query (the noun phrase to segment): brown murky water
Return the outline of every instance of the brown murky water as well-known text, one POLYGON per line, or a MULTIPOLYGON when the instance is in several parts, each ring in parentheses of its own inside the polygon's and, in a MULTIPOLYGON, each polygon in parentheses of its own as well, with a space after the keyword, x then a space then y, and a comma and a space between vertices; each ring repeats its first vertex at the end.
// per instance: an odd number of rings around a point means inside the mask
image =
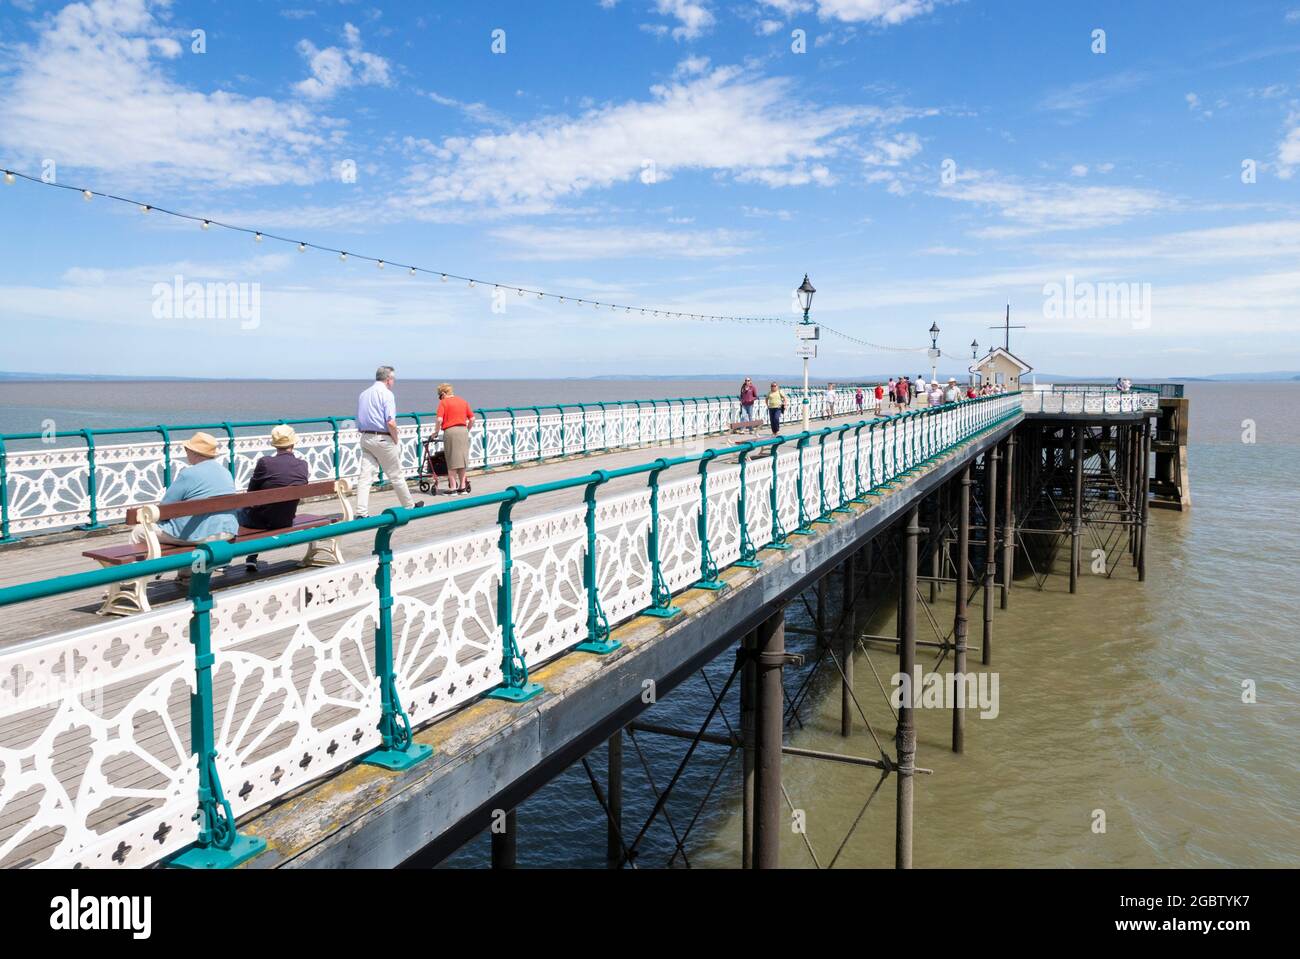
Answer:
MULTIPOLYGON (((935 770, 916 784, 914 855, 919 866, 1300 866, 1300 788, 1296 744, 1300 723, 1300 674, 1296 662, 1300 617, 1300 498, 1294 489, 1300 473, 1300 384, 1190 384, 1192 512, 1152 511, 1147 582, 1139 584, 1131 567, 1122 565, 1111 579, 1085 576, 1073 598, 1065 575, 1050 577, 1041 593, 1026 579, 1012 593, 1010 610, 995 612, 993 665, 999 676, 1000 714, 987 720, 968 713, 966 753, 958 757, 950 751, 951 713, 938 709, 918 709, 918 764, 935 770), (1258 703, 1242 703, 1244 680, 1256 683, 1258 703), (1105 811, 1106 833, 1091 830, 1097 809, 1105 811), (1254 420, 1256 443, 1242 442, 1247 420, 1254 420)), ((832 858, 879 776, 874 771, 787 757, 783 775, 792 803, 806 812, 807 839, 823 866, 832 858)), ((893 864, 894 782, 890 779, 875 798, 839 859, 841 867, 893 864)), ((830 684, 790 741, 798 746, 874 755, 860 731, 848 742, 839 736, 839 688, 830 684)), ((856 695, 883 738, 891 736, 895 725, 868 667, 858 660, 856 695)), ((707 851, 694 857, 695 865, 735 864, 739 817, 734 808, 717 826, 707 851)), ((782 849, 783 864, 813 865, 804 837, 791 832, 782 849)), ((883 651, 869 654, 885 683, 896 669, 896 655, 883 651)), ((945 629, 953 616, 950 590, 935 610, 945 629)), ((981 611, 972 610, 972 637, 978 640, 981 611)), ((933 638, 922 614, 917 637, 933 638)), ((917 655, 928 669, 934 651, 917 655)))

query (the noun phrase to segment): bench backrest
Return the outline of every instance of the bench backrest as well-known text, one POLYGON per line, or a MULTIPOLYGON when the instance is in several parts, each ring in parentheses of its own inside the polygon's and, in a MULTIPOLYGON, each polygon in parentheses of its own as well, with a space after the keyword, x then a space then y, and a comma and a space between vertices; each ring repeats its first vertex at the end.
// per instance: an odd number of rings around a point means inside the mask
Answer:
MULTIPOLYGON (((327 496, 336 493, 336 481, 330 480, 312 483, 202 498, 160 505, 156 507, 159 520, 231 511, 246 507, 294 501, 316 496, 327 496)), ((132 507, 126 511, 126 523, 133 525, 138 523, 138 507, 132 507)))

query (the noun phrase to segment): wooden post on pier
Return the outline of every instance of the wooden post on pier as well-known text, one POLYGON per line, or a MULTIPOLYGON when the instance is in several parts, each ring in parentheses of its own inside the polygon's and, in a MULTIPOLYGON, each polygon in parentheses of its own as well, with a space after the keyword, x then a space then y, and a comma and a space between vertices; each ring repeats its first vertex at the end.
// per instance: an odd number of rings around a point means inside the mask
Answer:
POLYGON ((756 731, 755 724, 756 668, 753 655, 757 648, 756 632, 750 632, 743 637, 741 651, 743 662, 740 680, 740 719, 742 743, 742 868, 753 868, 754 810, 755 788, 755 753, 756 731))
POLYGON ((1013 431, 1005 442, 1003 518, 1002 571, 1002 588, 999 606, 1004 610, 1008 608, 1010 588, 1012 584, 1015 553, 1015 520, 1013 499, 1016 435, 1013 431))
MULTIPOLYGON (((954 628, 956 687, 959 691, 964 689, 963 679, 966 669, 968 626, 968 564, 969 560, 971 480, 969 463, 962 470, 959 486, 960 494, 956 567, 956 583, 954 628)), ((964 709, 962 704, 953 709, 952 750, 960 754, 964 748, 964 709)))
POLYGON ((985 451, 985 536, 983 618, 982 665, 991 665, 993 602, 996 562, 996 550, 997 478, 1000 453, 996 445, 985 451))
POLYGON ((845 572, 843 593, 844 611, 843 617, 844 625, 842 640, 841 735, 848 738, 852 733, 853 687, 853 659, 859 628, 858 622, 860 606, 857 596, 857 552, 850 554, 844 565, 845 572))
POLYGON ((1084 425, 1076 422, 1074 429, 1073 470, 1074 487, 1071 536, 1071 558, 1069 590, 1072 594, 1076 592, 1081 559, 1080 553, 1081 549, 1083 499, 1084 425))
POLYGON ((623 732, 621 728, 608 739, 608 772, 607 863, 610 868, 617 869, 622 865, 623 853, 623 844, 621 836, 623 799, 623 732))
POLYGON ((779 608, 759 626, 757 633, 756 678, 756 742, 753 858, 754 868, 769 869, 778 868, 782 821, 781 763, 783 740, 783 668, 785 659, 784 608, 779 608))
POLYGON ((918 508, 914 505, 909 513, 905 534, 903 575, 900 583, 902 619, 899 649, 899 671, 903 679, 903 695, 898 712, 898 723, 896 736, 897 758, 897 778, 896 868, 905 869, 912 867, 912 848, 916 735, 913 713, 913 697, 920 692, 913 689, 916 643, 916 612, 918 577, 918 548, 919 526, 918 508))
POLYGON ((516 868, 517 848, 517 822, 516 811, 512 809, 505 813, 504 831, 500 832, 493 830, 491 834, 491 865, 493 869, 512 869, 516 868))

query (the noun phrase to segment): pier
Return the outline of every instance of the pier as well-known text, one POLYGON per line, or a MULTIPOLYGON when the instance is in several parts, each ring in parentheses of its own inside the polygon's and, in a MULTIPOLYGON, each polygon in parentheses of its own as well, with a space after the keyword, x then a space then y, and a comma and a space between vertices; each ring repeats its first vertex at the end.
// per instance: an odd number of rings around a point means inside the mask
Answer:
MULTIPOLYGON (((776 867, 783 821, 782 756, 873 767, 898 790, 895 866, 910 867, 915 794, 927 769, 916 750, 912 701, 900 700, 895 729, 874 729, 852 690, 854 656, 869 643, 897 650, 899 674, 911 676, 922 652, 948 659, 959 676, 996 661, 995 609, 1010 609, 1016 589, 1040 587, 1066 549, 1072 593, 1084 567, 1145 578, 1150 492, 1175 473, 1180 504, 1187 490, 1185 451, 1158 458, 1164 399, 1155 388, 1123 393, 1094 387, 1016 392, 893 414, 855 410, 850 389, 815 410, 809 431, 727 436, 733 401, 721 397, 484 414, 473 439, 474 493, 236 546, 220 543, 130 566, 93 571, 79 554, 136 503, 154 501, 171 466, 170 428, 123 453, 82 430, 77 449, 4 452, 7 545, 0 555, 0 866, 377 867, 432 865, 484 830, 493 831, 493 865, 511 866, 517 837, 513 809, 562 770, 582 761, 592 781, 592 814, 606 821, 609 864, 633 866, 647 828, 621 817, 623 745, 638 735, 674 736, 690 743, 682 768, 701 750, 726 746, 743 753, 744 866, 776 867), (783 742, 787 714, 804 692, 785 689, 787 607, 814 605, 819 669, 840 677, 844 752, 804 755, 783 742), (688 676, 732 650, 735 665, 698 728, 664 727, 649 711, 688 676), (111 619, 95 615, 105 588, 129 579, 146 580, 153 610, 111 619), (298 551, 328 538, 340 541, 342 564, 297 570, 298 551), (940 589, 956 593, 955 616, 931 640, 922 628, 940 589), (871 634, 868 611, 883 601, 898 606, 896 635, 871 634), (740 728, 712 728, 729 695, 740 697, 740 728), (59 495, 31 496, 41 469, 65 479, 59 495), (100 485, 113 461, 140 481, 100 485), (603 783, 585 761, 595 749, 609 754, 603 783), (240 571, 250 553, 272 558, 256 571, 240 571), (189 587, 155 580, 191 569, 189 587), (979 621, 972 623, 968 601, 980 597, 979 621)), ((316 479, 355 474, 350 425, 334 417, 304 445, 316 479)), ((244 476, 267 441, 225 425, 232 474, 244 476)), ((423 421, 409 413, 405 461, 417 475, 423 421)), ((965 710, 953 709, 952 750, 965 749, 965 710)), ((673 783, 658 798, 651 820, 661 813, 673 783)))

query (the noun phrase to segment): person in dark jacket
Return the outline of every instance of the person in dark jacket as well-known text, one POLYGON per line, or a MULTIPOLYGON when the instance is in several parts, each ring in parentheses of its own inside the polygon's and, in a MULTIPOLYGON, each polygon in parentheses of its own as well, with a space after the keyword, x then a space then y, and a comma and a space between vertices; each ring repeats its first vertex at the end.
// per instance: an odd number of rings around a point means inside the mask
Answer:
MULTIPOLYGON (((248 492, 308 484, 309 478, 308 463, 293 452, 297 437, 291 426, 281 424, 272 430, 271 442, 276 451, 275 455, 263 456, 258 460, 248 486, 248 492)), ((240 508, 237 515, 240 528, 254 530, 280 530, 293 525, 299 500, 240 508)), ((257 570, 257 554, 252 554, 245 558, 246 568, 252 571, 257 570)))

